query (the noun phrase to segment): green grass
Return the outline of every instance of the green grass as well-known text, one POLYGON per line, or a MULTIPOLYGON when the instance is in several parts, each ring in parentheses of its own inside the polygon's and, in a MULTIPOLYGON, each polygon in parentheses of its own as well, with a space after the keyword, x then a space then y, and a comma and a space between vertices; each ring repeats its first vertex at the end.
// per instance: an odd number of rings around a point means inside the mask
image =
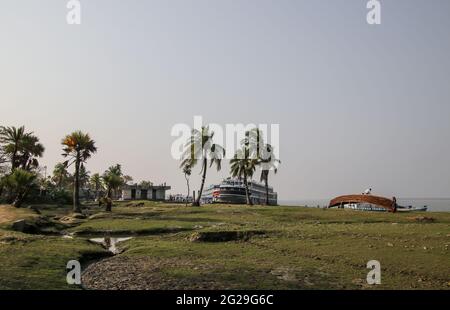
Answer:
MULTIPOLYGON (((148 288, 159 289, 172 288, 279 289, 450 289, 450 213, 375 213, 341 210, 325 210, 312 208, 221 205, 197 207, 146 202, 144 207, 127 207, 125 202, 115 205, 112 213, 106 213, 97 207, 89 207, 89 218, 67 230, 80 235, 74 239, 66 239, 56 236, 36 236, 10 232, 5 224, 0 229, 0 288, 28 288, 61 289, 69 288, 65 283, 65 263, 71 259, 81 259, 90 253, 98 254, 104 252, 100 247, 87 242, 85 235, 134 235, 133 239, 119 245, 127 250, 121 254, 107 260, 115 264, 115 273, 126 276, 134 272, 140 277, 130 276, 131 281, 144 281, 148 288), (227 233, 231 231, 264 231, 265 235, 255 235, 249 239, 224 242, 191 242, 190 238, 194 233, 209 232, 227 233), (376 287, 368 286, 365 281, 367 273, 366 263, 373 259, 380 261, 382 270, 382 284, 376 287), (418 216, 434 217, 435 221, 431 223, 418 222, 414 218, 418 216)), ((62 216, 70 212, 70 208, 53 208, 49 206, 38 206, 44 217, 62 216)), ((108 273, 104 275, 108 282, 108 273)))

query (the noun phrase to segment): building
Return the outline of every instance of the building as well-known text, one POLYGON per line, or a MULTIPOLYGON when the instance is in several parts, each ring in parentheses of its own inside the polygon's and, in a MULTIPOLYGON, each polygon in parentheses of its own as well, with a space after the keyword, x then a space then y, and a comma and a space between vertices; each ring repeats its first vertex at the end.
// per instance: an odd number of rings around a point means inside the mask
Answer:
MULTIPOLYGON (((219 184, 209 186, 204 192, 201 199, 203 203, 223 203, 246 204, 246 197, 245 188, 243 180, 232 178, 227 178, 219 184)), ((251 180, 248 184, 250 194, 250 198, 253 204, 265 204, 266 200, 266 189, 264 184, 251 180)), ((269 205, 277 205, 277 193, 272 190, 274 189, 270 186, 268 187, 269 201, 269 205)))
POLYGON ((164 183, 160 185, 152 185, 144 187, 137 184, 131 185, 126 185, 122 187, 121 191, 120 200, 157 200, 161 201, 166 199, 166 191, 172 188, 164 183))

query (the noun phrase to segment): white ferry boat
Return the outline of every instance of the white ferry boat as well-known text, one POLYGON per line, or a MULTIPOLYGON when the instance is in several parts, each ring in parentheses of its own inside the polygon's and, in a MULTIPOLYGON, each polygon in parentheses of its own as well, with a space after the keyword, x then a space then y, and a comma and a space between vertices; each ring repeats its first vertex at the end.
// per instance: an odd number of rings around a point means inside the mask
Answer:
MULTIPOLYGON (((221 203, 242 204, 246 204, 246 196, 244 182, 241 180, 233 178, 228 178, 223 180, 220 184, 211 185, 207 188, 204 191, 201 199, 203 203, 221 203)), ((266 204, 266 189, 264 184, 256 181, 248 181, 249 190, 250 194, 250 198, 254 204, 266 204)), ((273 187, 269 186, 268 188, 269 194, 269 205, 277 205, 277 193, 273 191, 273 187)))

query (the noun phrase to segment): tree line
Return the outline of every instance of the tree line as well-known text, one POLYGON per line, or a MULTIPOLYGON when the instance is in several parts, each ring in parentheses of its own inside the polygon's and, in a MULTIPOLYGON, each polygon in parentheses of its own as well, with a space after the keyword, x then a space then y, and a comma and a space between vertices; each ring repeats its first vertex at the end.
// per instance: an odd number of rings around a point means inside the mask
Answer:
MULTIPOLYGON (((45 148, 33 132, 28 132, 24 126, 18 127, 10 127, 0 126, 0 199, 20 208, 26 200, 41 198, 44 194, 53 202, 58 202, 62 204, 73 203, 73 212, 81 212, 80 189, 87 189, 87 195, 105 206, 105 211, 111 211, 113 196, 126 184, 133 181, 132 177, 123 173, 121 165, 117 164, 110 167, 102 174, 96 173, 90 175, 86 168, 86 163, 97 151, 96 143, 89 134, 79 131, 75 131, 62 138, 61 143, 63 161, 56 164, 51 176, 43 175, 43 169, 40 165, 39 161, 43 156, 45 148), (69 173, 68 168, 73 166, 73 174, 69 173)), ((141 181, 142 186, 152 186, 150 181, 141 181)))

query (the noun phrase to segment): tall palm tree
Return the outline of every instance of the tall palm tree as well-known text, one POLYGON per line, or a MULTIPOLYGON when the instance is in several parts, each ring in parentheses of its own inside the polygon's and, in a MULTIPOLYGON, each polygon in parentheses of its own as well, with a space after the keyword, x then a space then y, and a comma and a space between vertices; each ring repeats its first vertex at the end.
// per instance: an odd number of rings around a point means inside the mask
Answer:
POLYGON ((89 134, 84 133, 80 131, 76 131, 66 136, 62 141, 63 148, 63 152, 62 156, 70 158, 63 164, 67 167, 73 164, 75 165, 74 182, 74 189, 73 208, 74 212, 81 212, 81 207, 79 198, 80 178, 80 169, 81 165, 85 163, 97 150, 95 145, 95 141, 90 138, 89 134))
POLYGON ((265 144, 263 148, 263 152, 261 160, 260 159, 261 173, 260 180, 265 183, 266 199, 266 205, 270 205, 269 198, 269 187, 268 183, 269 175, 270 171, 274 171, 275 175, 276 174, 278 170, 278 166, 282 162, 275 156, 273 147, 269 144, 265 144))
POLYGON ((244 148, 237 150, 235 156, 230 161, 230 173, 232 177, 236 177, 243 180, 246 194, 247 205, 253 205, 252 198, 251 200, 248 183, 248 179, 251 179, 254 173, 259 162, 258 159, 250 158, 250 149, 246 147, 242 147, 244 148))
POLYGON ((90 184, 92 188, 95 192, 95 198, 96 200, 99 199, 99 193, 102 188, 103 190, 103 183, 102 178, 99 173, 96 173, 92 175, 90 179, 90 184))
POLYGON ((190 186, 189 179, 191 175, 192 171, 191 166, 187 164, 183 168, 183 172, 186 180, 187 186, 186 207, 189 200, 190 190, 190 186))
POLYGON ((184 169, 188 165, 193 168, 200 160, 201 164, 201 169, 200 173, 202 174, 201 186, 199 191, 198 196, 192 205, 195 206, 200 206, 201 197, 206 179, 207 169, 209 160, 209 167, 216 166, 218 172, 221 168, 221 161, 225 155, 225 151, 223 147, 213 142, 214 132, 209 129, 209 126, 203 126, 201 130, 193 129, 190 139, 187 141, 180 168, 184 169))

